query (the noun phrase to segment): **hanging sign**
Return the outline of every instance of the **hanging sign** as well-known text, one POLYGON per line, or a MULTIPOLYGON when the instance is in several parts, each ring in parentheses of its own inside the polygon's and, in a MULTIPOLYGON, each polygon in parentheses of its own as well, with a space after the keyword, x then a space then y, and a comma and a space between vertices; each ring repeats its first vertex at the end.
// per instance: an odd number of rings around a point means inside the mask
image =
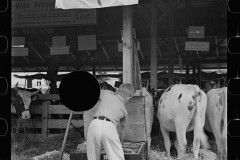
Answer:
POLYGON ((190 41, 186 41, 185 44, 185 50, 196 51, 209 51, 209 42, 202 42, 190 41))
POLYGON ((25 43, 25 37, 12 37, 12 46, 19 47, 24 47, 25 43))
POLYGON ((52 37, 52 47, 57 47, 66 46, 66 36, 54 36, 56 37, 52 37))
POLYGON ((205 27, 199 26, 189 26, 188 37, 189 38, 204 38, 204 33, 205 27))
MULTIPOLYGON (((19 1, 11 1, 12 5, 12 27, 34 26, 48 26, 67 25, 92 24, 96 24, 96 10, 94 9, 74 9, 68 10, 56 9, 55 6, 55 0, 23 0, 19 1)), ((65 2, 69 3, 69 0, 65 2)))
POLYGON ((60 55, 69 54, 69 46, 62 46, 58 47, 50 47, 50 55, 60 55))
POLYGON ((138 4, 138 0, 71 0, 65 1, 67 0, 56 0, 56 8, 68 9, 85 8, 98 8, 111 7, 118 6, 131 5, 138 4))
POLYGON ((11 56, 28 56, 28 48, 13 47, 12 47, 11 52, 11 56))
POLYGON ((96 39, 96 35, 86 35, 84 36, 78 36, 78 49, 79 51, 86 50, 96 50, 97 48, 96 39))

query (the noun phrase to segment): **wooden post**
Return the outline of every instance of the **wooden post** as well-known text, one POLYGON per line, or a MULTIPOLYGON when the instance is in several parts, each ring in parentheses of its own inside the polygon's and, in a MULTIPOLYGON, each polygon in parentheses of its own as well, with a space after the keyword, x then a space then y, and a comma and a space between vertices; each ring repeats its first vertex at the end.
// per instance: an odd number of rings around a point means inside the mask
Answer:
POLYGON ((157 40, 158 36, 157 27, 157 0, 152 0, 151 5, 151 88, 157 89, 157 85, 158 75, 157 73, 158 69, 158 63, 157 46, 157 40))
POLYGON ((50 93, 52 94, 56 94, 57 92, 57 85, 56 87, 57 81, 57 76, 59 65, 58 67, 57 61, 57 57, 52 57, 52 64, 49 66, 48 67, 47 75, 49 76, 51 82, 50 86, 51 88, 50 93))
POLYGON ((93 72, 93 76, 97 77, 96 76, 96 69, 95 62, 95 58, 93 56, 93 67, 92 65, 93 72))
POLYGON ((47 138, 48 132, 48 114, 50 102, 48 101, 46 101, 42 103, 42 122, 41 126, 42 125, 41 129, 41 133, 43 138, 47 138))
POLYGON ((123 9, 123 83, 128 83, 133 84, 132 70, 133 64, 133 47, 132 30, 132 6, 124 6, 123 9))
POLYGON ((169 14, 169 32, 168 49, 168 56, 169 60, 168 75, 168 86, 173 85, 174 83, 174 47, 175 49, 174 40, 174 10, 172 10, 169 14))

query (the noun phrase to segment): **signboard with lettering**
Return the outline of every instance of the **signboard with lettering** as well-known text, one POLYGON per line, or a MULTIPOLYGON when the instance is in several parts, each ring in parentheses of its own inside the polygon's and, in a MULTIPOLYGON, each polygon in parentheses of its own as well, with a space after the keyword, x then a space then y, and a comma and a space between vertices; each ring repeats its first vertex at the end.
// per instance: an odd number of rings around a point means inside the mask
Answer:
POLYGON ((55 9, 55 0, 23 0, 21 1, 12 1, 12 27, 34 26, 39 26, 60 25, 68 25, 89 24, 96 24, 96 9, 75 9, 67 10, 59 9, 55 9))
POLYGON ((189 26, 188 37, 189 38, 204 38, 204 33, 205 27, 199 26, 189 26))
POLYGON ((209 42, 198 42, 192 41, 189 41, 185 42, 185 50, 196 51, 209 51, 209 42))
POLYGON ((69 46, 63 46, 59 47, 50 47, 50 55, 60 55, 69 54, 69 46))
POLYGON ((28 48, 13 47, 12 47, 11 52, 11 56, 28 56, 28 48))

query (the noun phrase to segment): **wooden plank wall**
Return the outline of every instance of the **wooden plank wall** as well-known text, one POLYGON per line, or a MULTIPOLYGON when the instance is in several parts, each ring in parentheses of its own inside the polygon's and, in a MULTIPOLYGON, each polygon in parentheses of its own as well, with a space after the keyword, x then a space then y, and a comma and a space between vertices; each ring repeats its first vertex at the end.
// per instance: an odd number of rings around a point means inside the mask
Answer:
MULTIPOLYGON (((124 140, 127 141, 146 141, 146 127, 145 114, 144 97, 142 96, 135 96, 131 99, 130 99, 126 105, 126 109, 127 109, 129 115, 128 119, 129 123, 126 130, 125 131, 125 135, 124 140)), ((92 109, 84 112, 83 111, 84 129, 84 133, 85 137, 87 137, 87 133, 88 127, 92 119, 98 108, 99 104, 99 101, 92 109)))
MULTIPOLYGON (((38 120, 34 121, 34 128, 39 129, 41 129, 41 135, 37 135, 36 133, 36 136, 41 136, 45 138, 53 135, 49 134, 49 129, 66 129, 68 121, 68 119, 49 119, 49 115, 54 114, 68 114, 70 115, 71 110, 70 110, 66 107, 63 105, 50 105, 49 99, 50 100, 60 100, 60 98, 58 94, 47 94, 45 95, 39 95, 39 100, 44 101, 42 104, 43 105, 31 105, 30 108, 30 112, 32 116, 37 115, 35 114, 41 115, 40 120, 38 120)), ((83 124, 83 119, 72 119, 72 124, 76 127, 82 127, 84 123, 83 124)), ((73 112, 73 115, 81 115, 84 113, 82 112, 73 112)), ((31 128, 31 127, 32 126, 28 127, 31 128)), ((72 128, 72 126, 69 127, 72 128)), ((24 127, 23 125, 22 128, 24 127)))

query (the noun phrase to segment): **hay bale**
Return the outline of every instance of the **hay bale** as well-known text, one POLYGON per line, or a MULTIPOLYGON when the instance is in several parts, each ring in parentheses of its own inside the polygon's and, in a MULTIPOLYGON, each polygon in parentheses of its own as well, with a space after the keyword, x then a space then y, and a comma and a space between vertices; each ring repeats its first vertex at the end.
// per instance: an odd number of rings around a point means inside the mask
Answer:
MULTIPOLYGON (((50 152, 46 152, 46 153, 39 156, 36 156, 31 159, 34 160, 60 160, 60 152, 56 150, 50 152)), ((65 153, 63 155, 63 160, 70 160, 70 155, 65 153)))
POLYGON ((194 158, 194 154, 193 153, 189 153, 185 155, 182 159, 182 160, 218 160, 218 159, 217 155, 213 152, 209 150, 201 149, 199 149, 199 155, 198 159, 196 159, 194 158))
POLYGON ((149 156, 149 160, 167 160, 167 157, 165 156, 165 152, 161 152, 154 150, 150 150, 149 153, 148 158, 149 156))

